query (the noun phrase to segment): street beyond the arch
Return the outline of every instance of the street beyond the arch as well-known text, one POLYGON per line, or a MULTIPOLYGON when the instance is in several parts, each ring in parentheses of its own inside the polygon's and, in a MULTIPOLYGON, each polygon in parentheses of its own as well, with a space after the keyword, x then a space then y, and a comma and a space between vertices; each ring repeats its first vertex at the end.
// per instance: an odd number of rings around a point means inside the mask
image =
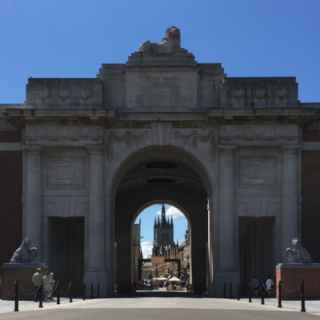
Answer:
POLYGON ((295 301, 285 302, 282 309, 276 308, 276 302, 274 299, 266 300, 266 305, 261 305, 259 300, 253 300, 252 304, 246 300, 242 300, 206 298, 188 298, 174 297, 170 298, 156 297, 142 297, 138 298, 113 298, 107 299, 77 300, 70 304, 66 299, 59 307, 53 303, 49 303, 45 304, 43 309, 39 309, 36 303, 28 302, 20 303, 21 312, 17 313, 12 312, 8 313, 4 313, 9 306, 7 302, 0 300, 0 320, 14 319, 35 320, 40 319, 53 320, 85 319, 98 320, 102 319, 109 320, 142 319, 191 320, 195 319, 200 320, 218 319, 221 320, 235 319, 244 320, 259 319, 263 320, 274 319, 288 319, 292 320, 299 319, 314 319, 316 315, 320 315, 320 303, 317 301, 309 302, 308 306, 310 313, 301 313, 299 307, 299 301, 295 301))

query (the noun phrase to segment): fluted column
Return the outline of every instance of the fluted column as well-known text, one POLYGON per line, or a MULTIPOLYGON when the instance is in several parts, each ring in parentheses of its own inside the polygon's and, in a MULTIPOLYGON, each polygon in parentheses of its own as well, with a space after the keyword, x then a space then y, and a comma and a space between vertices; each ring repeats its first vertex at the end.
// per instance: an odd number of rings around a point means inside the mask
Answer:
POLYGON ((103 294, 106 294, 106 281, 105 258, 105 247, 104 202, 104 179, 103 170, 104 162, 103 149, 100 147, 88 147, 89 157, 89 208, 88 217, 86 223, 86 241, 87 239, 86 247, 87 251, 86 255, 87 259, 86 264, 86 274, 85 279, 88 285, 92 284, 96 285, 99 284, 103 294))
POLYGON ((42 235, 43 221, 41 199, 41 156, 39 147, 30 147, 25 148, 23 152, 24 182, 23 194, 24 204, 23 209, 23 237, 28 237, 32 245, 38 247, 40 260, 42 258, 43 250, 43 239, 42 235))
POLYGON ((283 149, 283 165, 282 188, 282 203, 281 236, 281 251, 282 261, 284 258, 285 250, 290 244, 292 238, 298 237, 299 233, 298 227, 299 225, 299 206, 300 196, 299 191, 300 175, 300 171, 299 167, 300 163, 300 152, 298 148, 293 146, 294 147, 287 147, 283 149))

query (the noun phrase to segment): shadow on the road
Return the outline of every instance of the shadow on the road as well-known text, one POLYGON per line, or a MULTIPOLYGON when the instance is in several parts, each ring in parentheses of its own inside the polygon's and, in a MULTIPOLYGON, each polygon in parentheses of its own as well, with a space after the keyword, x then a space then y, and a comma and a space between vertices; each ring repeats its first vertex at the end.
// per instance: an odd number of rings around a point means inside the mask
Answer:
POLYGON ((178 292, 172 291, 156 291, 140 290, 142 291, 137 291, 131 294, 127 295, 124 295, 120 294, 115 296, 118 298, 143 298, 150 297, 155 298, 153 297, 162 298, 190 298, 200 298, 207 297, 204 295, 197 295, 190 292, 176 291, 178 292))
POLYGON ((272 311, 254 310, 223 310, 219 309, 211 310, 180 309, 177 305, 177 309, 106 309, 76 309, 52 310, 36 312, 25 312, 5 314, 0 315, 0 320, 11 320, 15 319, 32 320, 44 319, 49 320, 85 320, 89 319, 94 320, 124 320, 128 319, 135 320, 193 320, 210 320, 214 319, 219 320, 229 320, 233 319, 238 320, 271 320, 275 319, 280 320, 308 320, 315 319, 316 316, 308 314, 303 314, 299 312, 272 311))

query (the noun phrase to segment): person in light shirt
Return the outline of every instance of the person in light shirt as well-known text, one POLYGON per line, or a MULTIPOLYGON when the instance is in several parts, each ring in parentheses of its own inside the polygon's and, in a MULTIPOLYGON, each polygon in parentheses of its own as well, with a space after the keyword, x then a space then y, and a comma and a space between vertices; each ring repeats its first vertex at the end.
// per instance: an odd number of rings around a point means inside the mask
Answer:
POLYGON ((266 281, 265 284, 265 288, 268 295, 271 295, 272 291, 273 291, 274 283, 271 276, 269 276, 266 281))

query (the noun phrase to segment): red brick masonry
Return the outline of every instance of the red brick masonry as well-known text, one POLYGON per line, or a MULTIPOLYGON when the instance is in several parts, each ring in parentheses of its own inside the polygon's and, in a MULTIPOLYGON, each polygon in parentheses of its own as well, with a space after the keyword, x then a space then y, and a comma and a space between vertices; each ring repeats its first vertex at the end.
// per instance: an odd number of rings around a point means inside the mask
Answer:
POLYGON ((305 290, 305 297, 308 299, 320 299, 320 263, 302 264, 304 263, 284 263, 276 265, 276 273, 277 295, 278 298, 278 284, 281 279, 283 283, 282 295, 283 299, 300 299, 300 287, 303 280, 304 280, 305 290))

